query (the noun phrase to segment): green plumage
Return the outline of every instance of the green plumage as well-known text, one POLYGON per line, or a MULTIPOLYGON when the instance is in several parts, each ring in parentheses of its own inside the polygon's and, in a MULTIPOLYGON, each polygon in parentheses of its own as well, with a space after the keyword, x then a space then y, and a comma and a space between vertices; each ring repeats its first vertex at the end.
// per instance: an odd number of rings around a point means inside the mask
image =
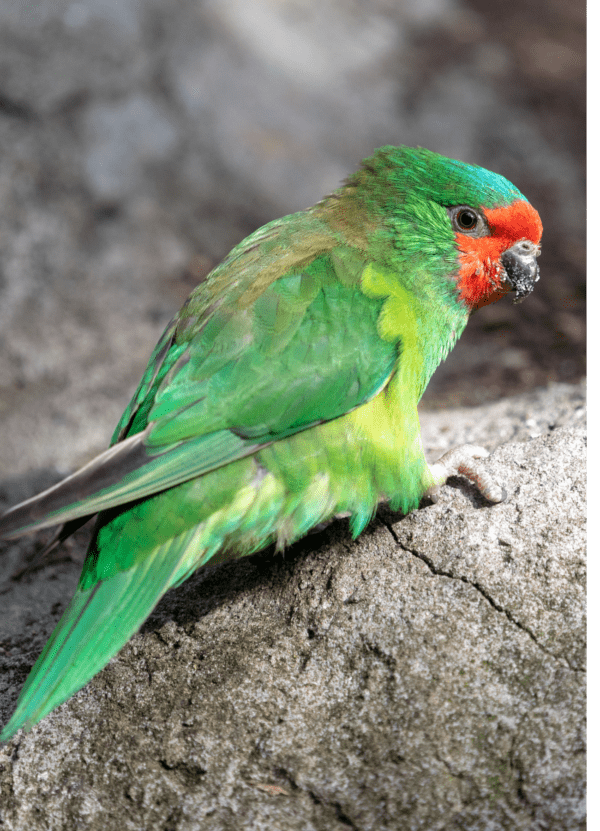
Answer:
POLYGON ((421 448, 417 403, 433 371, 455 343, 467 322, 469 310, 457 297, 458 256, 447 207, 462 204, 500 208, 524 197, 502 177, 422 150, 387 147, 377 152, 341 189, 311 209, 270 223, 240 243, 194 292, 160 339, 140 384, 117 426, 110 449, 63 483, 7 513, 0 521, 0 532, 6 537, 100 512, 77 592, 31 673, 2 739, 7 739, 20 727, 30 727, 96 674, 140 626, 162 595, 206 562, 255 552, 274 541, 281 549, 336 513, 349 512, 353 534, 359 534, 383 498, 405 513, 415 508, 432 479, 421 448))

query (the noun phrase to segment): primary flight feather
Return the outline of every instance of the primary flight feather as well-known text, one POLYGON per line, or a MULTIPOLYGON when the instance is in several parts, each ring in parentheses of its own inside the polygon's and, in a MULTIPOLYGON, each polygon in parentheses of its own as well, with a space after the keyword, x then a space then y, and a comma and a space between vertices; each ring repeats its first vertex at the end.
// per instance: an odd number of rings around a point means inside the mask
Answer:
POLYGON ((353 535, 359 534, 383 499, 404 513, 415 509, 426 492, 433 493, 455 469, 468 474, 491 500, 500 500, 498 489, 469 462, 469 453, 448 454, 440 465, 428 466, 422 450, 417 404, 435 368, 455 344, 472 311, 515 290, 517 301, 530 293, 538 276, 537 260, 542 228, 537 212, 511 183, 497 174, 417 148, 382 147, 338 190, 311 208, 268 224, 240 243, 191 295, 160 339, 139 386, 117 426, 109 449, 58 485, 8 511, 0 520, 0 536, 9 537, 64 522, 68 532, 92 515, 99 514, 77 591, 26 681, 15 712, 0 737, 5 741, 21 727, 29 728, 90 680, 137 630, 164 593, 211 560, 254 553, 273 541, 281 548, 306 534, 312 527, 339 514, 349 515, 353 535))

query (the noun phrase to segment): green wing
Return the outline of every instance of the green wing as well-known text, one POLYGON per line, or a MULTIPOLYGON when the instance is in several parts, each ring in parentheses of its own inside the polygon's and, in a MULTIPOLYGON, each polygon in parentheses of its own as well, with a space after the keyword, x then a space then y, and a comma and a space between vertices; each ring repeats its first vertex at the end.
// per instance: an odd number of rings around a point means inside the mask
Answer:
MULTIPOLYGON (((196 297, 163 334, 137 391, 122 418, 109 449, 64 482, 7 513, 0 521, 0 533, 7 535, 92 514, 155 493, 198 476, 320 422, 333 419, 369 400, 387 383, 397 364, 397 347, 379 337, 377 330, 382 301, 367 298, 360 290, 359 279, 365 264, 351 252, 336 250, 318 255, 300 271, 291 271, 266 286, 257 297, 215 307, 204 301, 200 312, 192 310, 196 297)), ((166 590, 186 577, 197 566, 196 505, 184 498, 174 511, 152 499, 136 503, 125 513, 106 511, 98 523, 78 589, 29 676, 13 716, 0 735, 6 741, 20 727, 30 728, 94 676, 136 631, 166 590), (166 523, 168 533, 157 531, 157 523, 166 523)), ((234 505, 239 483, 229 482, 224 469, 221 480, 211 484, 223 502, 234 505)))
POLYGON ((136 394, 121 420, 110 448, 63 482, 7 512, 0 520, 0 535, 7 537, 91 514, 156 493, 250 454, 278 440, 316 424, 336 418, 368 401, 386 385, 399 358, 396 345, 381 339, 376 328, 383 301, 366 297, 360 289, 360 275, 366 264, 352 249, 338 246, 312 258, 302 269, 292 270, 272 281, 257 295, 254 285, 238 288, 236 280, 222 281, 221 297, 210 281, 194 295, 160 340, 136 394))

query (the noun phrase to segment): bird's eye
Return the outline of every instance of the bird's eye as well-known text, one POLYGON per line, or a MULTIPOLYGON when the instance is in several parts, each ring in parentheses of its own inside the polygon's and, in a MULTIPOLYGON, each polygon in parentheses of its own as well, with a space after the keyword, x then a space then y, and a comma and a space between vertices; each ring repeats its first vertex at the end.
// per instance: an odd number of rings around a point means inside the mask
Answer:
POLYGON ((465 230, 472 230, 476 226, 478 218, 474 211, 467 209, 463 209, 458 212, 456 216, 457 225, 465 230))
POLYGON ((487 223, 482 215, 474 209, 468 206, 455 206, 448 209, 454 230, 458 232, 477 237, 487 235, 489 231, 487 223))

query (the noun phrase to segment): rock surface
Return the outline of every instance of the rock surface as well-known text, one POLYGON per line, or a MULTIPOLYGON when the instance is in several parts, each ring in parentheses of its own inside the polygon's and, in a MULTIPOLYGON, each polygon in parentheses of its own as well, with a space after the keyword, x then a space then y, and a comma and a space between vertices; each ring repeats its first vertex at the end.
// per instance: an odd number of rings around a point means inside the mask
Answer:
MULTIPOLYGON (((196 284, 240 239, 268 220, 312 203, 337 185, 375 146, 414 143, 497 170, 516 183, 540 211, 545 225, 542 279, 524 305, 496 304, 480 311, 430 385, 424 402, 447 408, 423 415, 423 438, 431 459, 466 440, 498 449, 487 465, 508 484, 508 502, 490 509, 456 479, 438 502, 402 520, 383 510, 356 543, 341 522, 297 545, 281 560, 267 554, 202 572, 164 599, 142 631, 96 679, 35 729, 0 749, 0 827, 16 831, 83 829, 240 829, 312 829, 576 829, 583 826, 582 550, 583 388, 547 382, 581 378, 585 340, 584 310, 585 4, 534 0, 443 0, 349 3, 338 0, 119 0, 2 0, 0 15, 0 510, 42 489, 104 448, 164 325, 196 284), (499 403, 471 409, 455 405, 499 399, 499 403)), ((0 719, 5 723, 30 668, 75 588, 88 537, 84 528, 53 559, 13 580, 49 537, 43 533, 0 548, 0 719)))
MULTIPOLYGON (((152 829, 314 829, 318 831, 400 829, 565 829, 584 829, 585 443, 583 387, 559 386, 472 410, 425 414, 426 447, 467 440, 500 445, 486 463, 490 473, 507 488, 508 500, 496 506, 485 505, 469 484, 453 478, 438 502, 403 518, 384 508, 356 542, 342 520, 297 544, 281 558, 264 553, 237 562, 207 568, 165 596, 142 630, 91 683, 27 734, 20 733, 0 750, 0 822, 12 831, 76 828, 113 831, 152 829)), ((61 612, 78 575, 78 564, 60 561, 3 586, 3 606, 9 610, 0 638, 4 668, 0 715, 6 720, 27 672, 61 612)), ((22 547, 6 543, 8 572, 20 562, 22 547)), ((72 549, 79 553, 86 540, 78 539, 72 549)))

